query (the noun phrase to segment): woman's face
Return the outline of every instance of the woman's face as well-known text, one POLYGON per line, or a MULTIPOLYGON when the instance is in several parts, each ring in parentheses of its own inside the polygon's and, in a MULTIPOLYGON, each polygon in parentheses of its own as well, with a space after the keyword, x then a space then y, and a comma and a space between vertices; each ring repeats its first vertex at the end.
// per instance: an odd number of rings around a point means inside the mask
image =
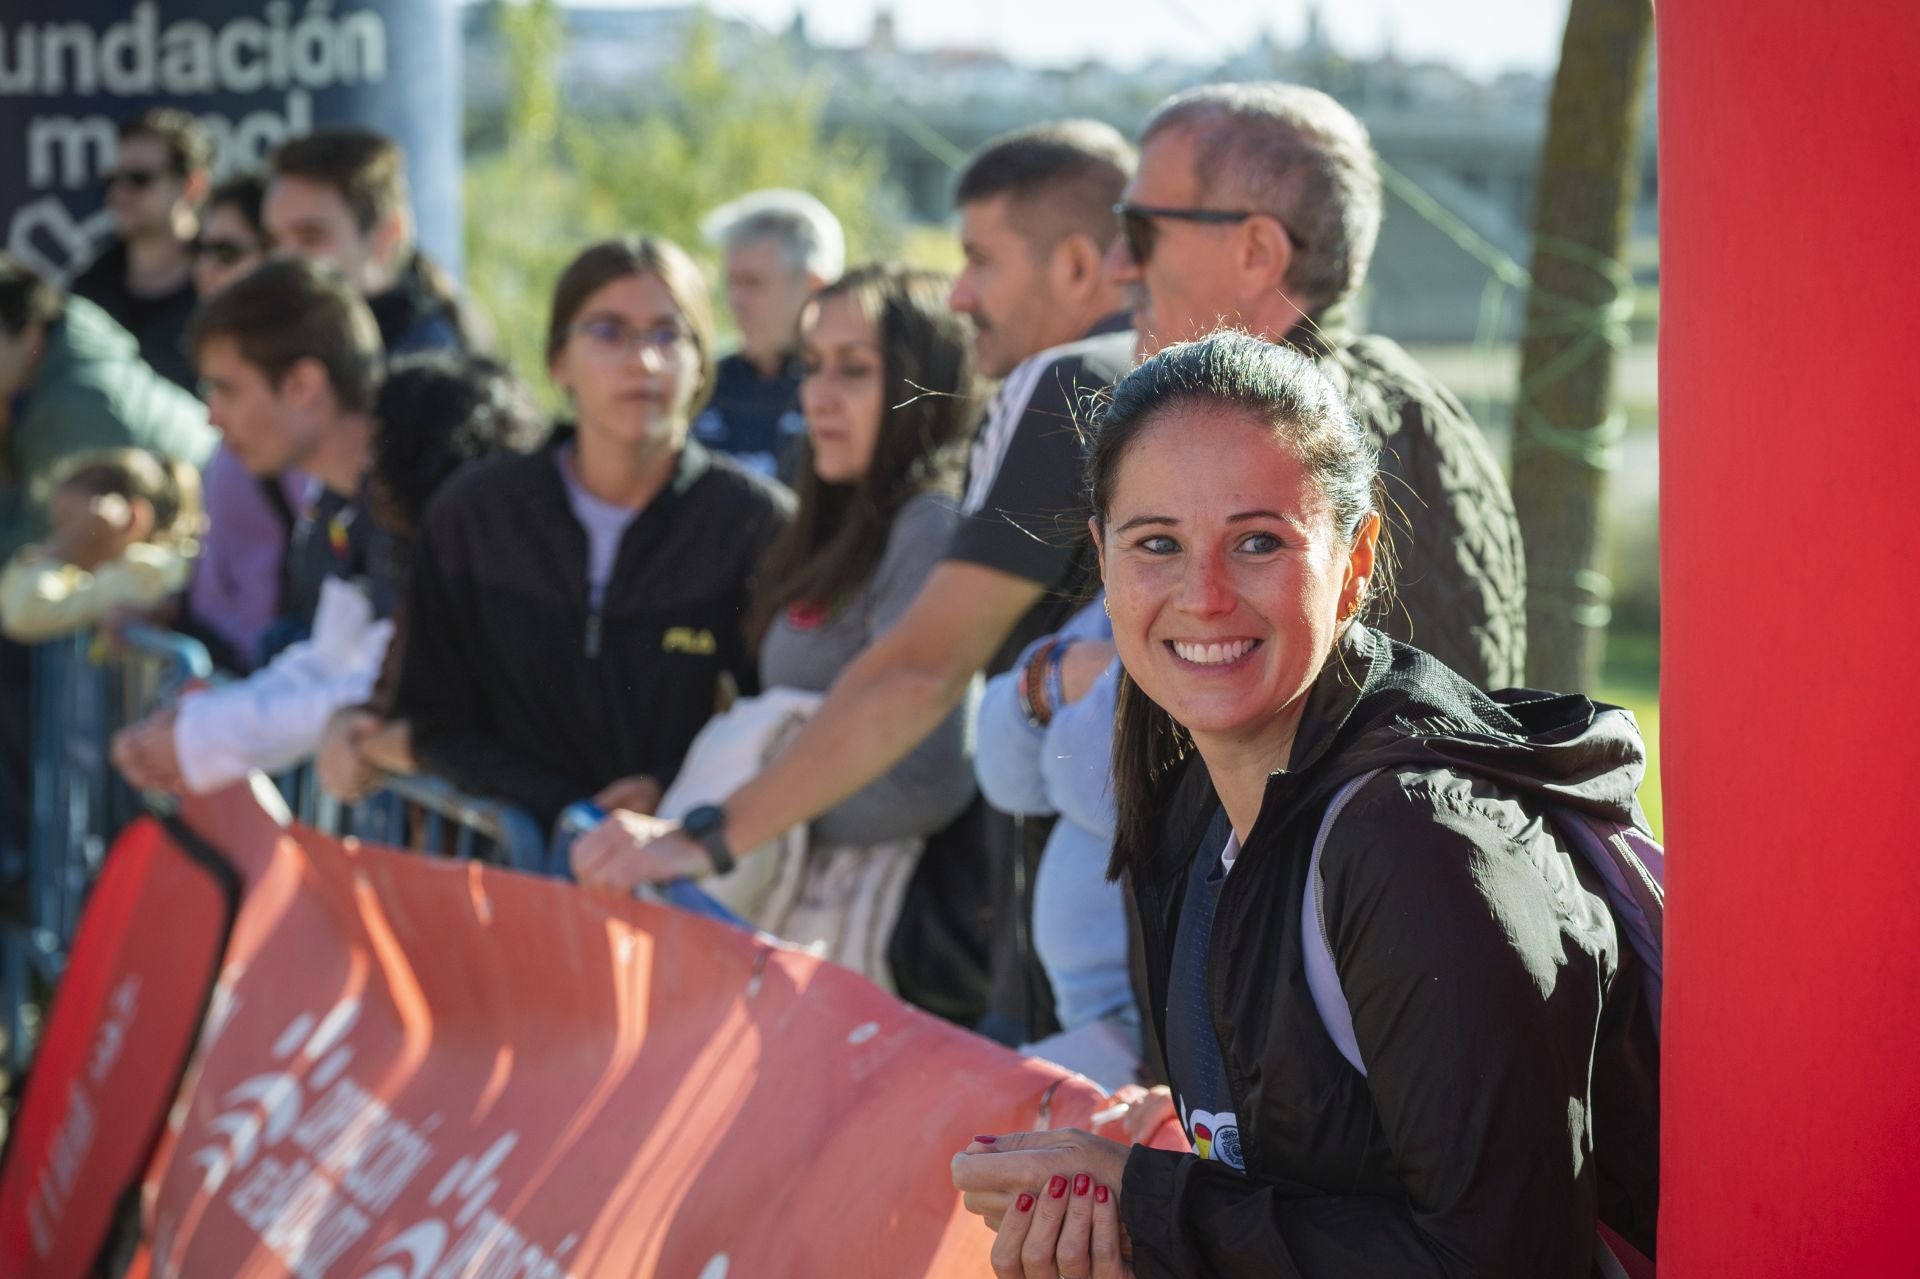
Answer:
POLYGON ((663 443, 677 447, 684 440, 690 406, 699 384, 700 356, 691 330, 666 286, 657 275, 641 274, 614 280, 589 295, 573 317, 565 343, 550 363, 552 380, 573 399, 582 436, 598 436, 626 446, 663 443))
POLYGON ((1175 407, 1143 427, 1119 462, 1103 529, 1095 527, 1119 656, 1136 684, 1192 734, 1203 752, 1213 743, 1289 742, 1309 690, 1372 566, 1372 527, 1348 549, 1337 536, 1329 503, 1291 450, 1268 426, 1237 410, 1175 407))
POLYGON ((254 269, 263 259, 263 244, 259 233, 233 204, 214 205, 203 220, 194 248, 192 275, 196 295, 204 298, 254 269))
POLYGON ((804 374, 800 390, 800 401, 812 447, 814 471, 823 482, 851 484, 864 478, 873 461, 884 414, 882 385, 883 363, 875 327, 851 297, 837 294, 805 308, 801 321, 804 374))

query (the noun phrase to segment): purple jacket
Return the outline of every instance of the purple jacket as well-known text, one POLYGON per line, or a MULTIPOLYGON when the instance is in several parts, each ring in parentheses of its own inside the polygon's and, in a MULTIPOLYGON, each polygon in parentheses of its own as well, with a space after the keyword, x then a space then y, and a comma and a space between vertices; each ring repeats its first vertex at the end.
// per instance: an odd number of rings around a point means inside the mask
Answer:
MULTIPOLYGON (((222 444, 204 471, 205 504, 208 521, 196 572, 188 592, 189 610, 198 623, 228 645, 241 663, 251 666, 263 631, 278 616, 283 561, 291 528, 255 479, 222 444)), ((289 471, 278 481, 292 511, 297 512, 305 505, 310 481, 304 476, 289 471)))

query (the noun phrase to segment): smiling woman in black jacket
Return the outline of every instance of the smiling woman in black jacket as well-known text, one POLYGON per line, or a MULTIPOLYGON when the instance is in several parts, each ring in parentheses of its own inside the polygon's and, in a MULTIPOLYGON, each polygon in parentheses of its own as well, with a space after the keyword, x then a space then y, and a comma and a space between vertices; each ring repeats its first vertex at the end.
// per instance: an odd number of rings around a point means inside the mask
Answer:
POLYGON ((753 569, 791 513, 791 494, 688 439, 688 424, 711 390, 712 331, 706 285, 692 261, 670 241, 648 238, 606 241, 582 251, 555 287, 548 344, 551 377, 573 402, 578 427, 562 427, 544 450, 475 466, 450 483, 427 511, 409 583, 410 630, 394 699, 421 767, 476 793, 507 799, 547 822, 576 798, 650 813, 699 729, 713 713, 723 674, 750 692, 758 685, 742 624, 753 569))
POLYGON ((1636 953, 1618 933, 1601 887, 1543 816, 1546 802, 1633 822, 1643 754, 1630 716, 1579 697, 1483 693, 1428 656, 1362 624, 1382 570, 1374 455, 1336 392, 1299 356, 1240 334, 1224 334, 1164 351, 1121 382, 1102 415, 1090 467, 1093 525, 1124 670, 1113 754, 1119 822, 1114 861, 1138 899, 1153 1022, 1192 1154, 1123 1146, 1079 1133, 1016 1134, 973 1145, 955 1160, 956 1183, 1000 1231, 994 1262, 1000 1276, 1518 1276, 1569 1279, 1594 1272, 1599 1220, 1650 1254, 1657 1197, 1657 1042, 1636 953), (1341 1054, 1309 982, 1305 921, 1322 929, 1365 1074, 1341 1054), (1334 795, 1368 774, 1328 828, 1318 908, 1308 909, 1311 854, 1334 795))

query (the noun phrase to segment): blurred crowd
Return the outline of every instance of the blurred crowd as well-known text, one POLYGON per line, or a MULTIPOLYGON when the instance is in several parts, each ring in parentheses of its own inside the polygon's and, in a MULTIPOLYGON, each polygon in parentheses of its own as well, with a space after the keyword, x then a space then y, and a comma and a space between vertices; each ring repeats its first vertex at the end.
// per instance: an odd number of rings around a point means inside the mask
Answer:
POLYGON ((376 132, 338 128, 285 142, 262 171, 214 184, 209 144, 190 115, 158 108, 125 123, 105 188, 115 239, 65 286, 0 255, 0 812, 25 844, 30 645, 138 617, 204 642, 225 674, 115 735, 112 764, 139 790, 196 794, 306 765, 346 804, 414 772, 523 810, 545 829, 581 800, 603 813, 559 869, 592 890, 626 894, 689 878, 758 927, 856 968, 918 1006, 1176 1113, 1195 1146, 1179 1163, 1087 1152, 1078 1171, 984 1175, 1020 1142, 970 1146, 955 1175, 1006 1240, 1007 1274, 1088 1272, 1105 1239, 1129 1241, 1100 1264, 1162 1274, 1456 1273, 1588 1274, 1598 1214, 1651 1252, 1652 1106, 1644 1011, 1598 892, 1542 814, 1577 773, 1631 824, 1637 741, 1605 716, 1488 697, 1522 680, 1525 600, 1520 535, 1503 469, 1458 399, 1354 314, 1381 222, 1381 185, 1365 127, 1325 94, 1279 83, 1194 88, 1160 105, 1135 140, 1090 120, 1055 121, 991 140, 969 159, 953 193, 964 267, 953 277, 890 261, 850 265, 833 211, 799 190, 746 192, 706 220, 739 348, 720 353, 714 289, 683 247, 644 233, 583 246, 552 285, 544 372, 568 410, 556 422, 488 351, 487 327, 415 242, 401 151, 376 132), (1346 812, 1320 920, 1367 1070, 1336 1057, 1302 968, 1300 903, 1336 791, 1367 767, 1391 775, 1346 812))

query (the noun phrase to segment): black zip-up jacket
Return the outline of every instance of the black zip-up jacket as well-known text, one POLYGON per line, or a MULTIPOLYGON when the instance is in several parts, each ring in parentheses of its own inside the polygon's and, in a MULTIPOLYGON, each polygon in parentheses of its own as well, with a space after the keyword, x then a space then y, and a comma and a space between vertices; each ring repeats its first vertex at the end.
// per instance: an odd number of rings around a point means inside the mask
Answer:
MULTIPOLYGON (((1194 1156, 1136 1147, 1124 1173, 1122 1210, 1140 1276, 1380 1277, 1485 1276, 1567 1279, 1592 1272, 1596 1214, 1651 1256, 1658 1186, 1657 1042, 1638 957, 1616 931, 1597 880, 1540 817, 1541 800, 1644 823, 1635 799, 1644 758, 1629 714, 1579 698, 1513 690, 1491 699, 1429 656, 1355 625, 1340 643, 1311 693, 1287 768, 1272 774, 1259 816, 1219 894, 1206 970, 1209 998, 1247 1173, 1194 1156), (1338 817, 1322 857, 1328 937, 1368 1076, 1350 1067, 1326 1032, 1305 978, 1300 922, 1312 846, 1329 799, 1346 780, 1381 767, 1338 817)), ((1161 836, 1133 881, 1145 946, 1152 1024, 1164 1042, 1172 945, 1197 847, 1219 802, 1197 758, 1167 782, 1161 836)))
POLYGON ((571 509, 555 453, 573 432, 562 429, 541 451, 483 461, 452 479, 430 505, 412 553, 406 611, 410 620, 396 693, 396 713, 410 721, 414 750, 422 766, 467 791, 507 799, 549 824, 563 806, 623 777, 643 773, 670 784, 694 736, 714 713, 718 677, 730 672, 743 692, 757 690, 756 670, 741 628, 750 582, 768 543, 791 516, 792 499, 784 489, 689 441, 667 486, 632 520, 623 537, 601 609, 589 610, 587 535, 571 509))

